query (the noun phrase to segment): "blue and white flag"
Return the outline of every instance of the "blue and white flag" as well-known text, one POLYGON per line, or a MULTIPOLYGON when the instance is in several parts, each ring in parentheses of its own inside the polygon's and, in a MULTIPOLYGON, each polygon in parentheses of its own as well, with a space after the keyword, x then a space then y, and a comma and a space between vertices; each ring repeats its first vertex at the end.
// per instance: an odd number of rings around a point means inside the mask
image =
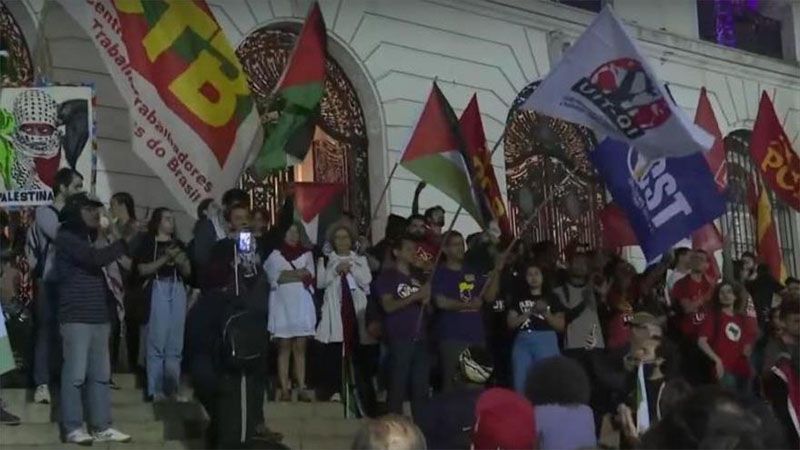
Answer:
POLYGON ((661 158, 651 161, 643 159, 639 152, 625 143, 608 138, 590 153, 590 159, 604 180, 616 203, 624 210, 647 260, 652 261, 697 229, 717 218, 725 212, 725 198, 720 194, 702 153, 674 158, 661 158))
POLYGON ((585 31, 564 53, 561 59, 535 91, 519 108, 576 123, 634 146, 649 160, 665 157, 683 156, 707 150, 714 144, 714 137, 694 124, 681 108, 673 103, 650 65, 646 56, 626 31, 610 7, 605 7, 585 31))

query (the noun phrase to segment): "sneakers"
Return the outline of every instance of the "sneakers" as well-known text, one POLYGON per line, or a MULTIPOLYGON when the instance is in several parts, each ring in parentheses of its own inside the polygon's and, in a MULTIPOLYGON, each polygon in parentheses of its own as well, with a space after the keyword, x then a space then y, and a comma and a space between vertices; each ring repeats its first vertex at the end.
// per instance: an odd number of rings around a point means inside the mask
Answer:
POLYGON ((7 411, 3 405, 0 405, 0 423, 4 425, 15 426, 20 424, 20 418, 17 416, 7 411))
POLYGON ((34 394, 34 403, 41 404, 50 404, 51 398, 48 386, 49 385, 43 384, 36 387, 34 394))
POLYGON ((92 445, 93 441, 93 437, 83 430, 84 429, 79 428, 68 433, 66 437, 66 442, 69 443, 86 446, 92 445))
POLYGON ((95 442, 116 442, 125 443, 131 441, 131 436, 125 434, 113 428, 109 428, 103 431, 93 433, 92 437, 95 442))

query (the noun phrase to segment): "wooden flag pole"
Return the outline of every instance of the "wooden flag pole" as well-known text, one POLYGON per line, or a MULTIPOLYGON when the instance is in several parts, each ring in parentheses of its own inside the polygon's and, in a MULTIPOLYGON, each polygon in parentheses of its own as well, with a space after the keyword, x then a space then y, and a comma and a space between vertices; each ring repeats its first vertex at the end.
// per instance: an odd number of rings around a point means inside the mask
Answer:
POLYGON ((393 167, 389 174, 386 182, 376 203, 375 202, 375 207, 370 216, 370 220, 374 220, 380 206, 388 190, 389 185, 394 174, 399 164, 398 162, 395 162, 393 167))

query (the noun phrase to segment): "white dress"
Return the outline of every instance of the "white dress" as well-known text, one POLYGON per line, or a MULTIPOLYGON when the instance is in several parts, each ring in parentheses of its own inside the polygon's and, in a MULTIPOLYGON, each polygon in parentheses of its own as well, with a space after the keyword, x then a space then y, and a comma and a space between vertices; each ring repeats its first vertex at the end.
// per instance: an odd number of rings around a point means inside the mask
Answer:
POLYGON ((301 282, 278 284, 278 280, 282 272, 304 268, 314 275, 314 264, 313 257, 310 251, 303 254, 292 262, 293 268, 280 251, 275 250, 268 257, 263 266, 268 278, 271 288, 269 299, 268 330, 273 336, 279 338, 289 338, 311 336, 315 335, 316 315, 313 298, 311 294, 312 286, 307 287, 301 282))

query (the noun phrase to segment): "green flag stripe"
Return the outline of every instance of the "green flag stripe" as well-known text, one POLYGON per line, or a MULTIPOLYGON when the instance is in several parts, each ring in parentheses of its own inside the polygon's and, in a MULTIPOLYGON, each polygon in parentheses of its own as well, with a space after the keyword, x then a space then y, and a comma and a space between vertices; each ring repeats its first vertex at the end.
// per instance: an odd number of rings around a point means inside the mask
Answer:
POLYGON ((401 164, 428 184, 432 185, 450 197, 460 205, 474 218, 480 222, 480 214, 471 192, 468 179, 462 168, 446 157, 440 154, 433 155, 414 159, 401 164))

